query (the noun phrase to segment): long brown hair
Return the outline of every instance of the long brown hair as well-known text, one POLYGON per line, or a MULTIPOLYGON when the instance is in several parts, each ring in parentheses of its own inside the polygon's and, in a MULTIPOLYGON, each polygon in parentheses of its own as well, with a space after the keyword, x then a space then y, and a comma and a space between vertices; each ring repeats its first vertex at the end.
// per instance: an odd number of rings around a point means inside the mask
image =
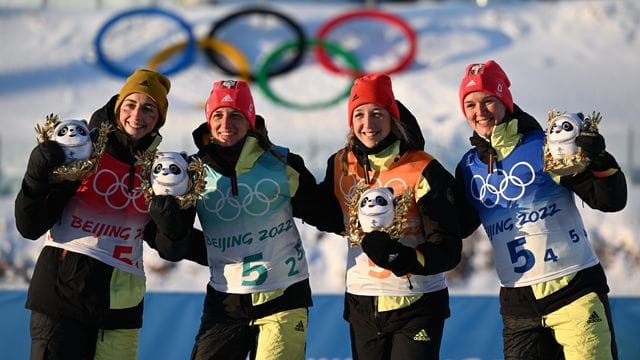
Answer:
POLYGON ((279 160, 285 164, 287 164, 286 158, 283 158, 281 154, 277 153, 273 148, 274 144, 269 140, 267 131, 265 127, 257 127, 255 128, 250 128, 248 131, 248 136, 251 136, 257 139, 259 146, 264 150, 270 153, 279 160))

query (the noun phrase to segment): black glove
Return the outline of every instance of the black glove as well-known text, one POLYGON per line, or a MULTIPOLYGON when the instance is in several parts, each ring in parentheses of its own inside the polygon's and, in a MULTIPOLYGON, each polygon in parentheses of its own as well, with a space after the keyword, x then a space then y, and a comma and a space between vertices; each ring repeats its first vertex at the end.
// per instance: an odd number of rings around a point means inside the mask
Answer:
POLYGON ((153 197, 149 204, 149 213, 159 230, 172 240, 178 241, 183 240, 190 234, 195 218, 196 211, 195 207, 190 207, 186 209, 181 209, 175 196, 170 195, 159 195, 153 197))
POLYGON ((389 235, 385 232, 379 231, 374 231, 365 234, 362 243, 363 252, 377 265, 381 267, 392 271, 397 276, 402 276, 411 272, 418 264, 416 252, 413 248, 406 246, 395 240, 391 239, 389 235))
POLYGON ((65 160, 65 156, 64 152, 58 143, 54 141, 48 140, 37 145, 32 151, 28 163, 26 173, 24 179, 27 185, 33 189, 40 189, 47 188, 49 184, 49 176, 53 170, 55 168, 63 164, 65 160))
POLYGON ((582 148, 586 155, 591 159, 599 155, 605 151, 605 141, 602 135, 598 133, 584 133, 577 136, 575 140, 576 145, 582 148))
POLYGON ((602 135, 598 133, 585 133, 576 137, 575 142, 583 151, 590 161, 589 165, 589 169, 597 171, 604 171, 613 168, 617 168, 618 166, 614 158, 605 151, 606 146, 605 141, 602 135))

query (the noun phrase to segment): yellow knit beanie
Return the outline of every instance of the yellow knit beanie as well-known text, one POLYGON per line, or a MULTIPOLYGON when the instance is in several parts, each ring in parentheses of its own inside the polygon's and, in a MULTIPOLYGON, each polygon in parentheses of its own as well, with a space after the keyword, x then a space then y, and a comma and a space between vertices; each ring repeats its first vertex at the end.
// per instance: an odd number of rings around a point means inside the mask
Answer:
POLYGON ((115 113, 117 114, 123 100, 129 95, 135 93, 142 93, 151 97, 155 102, 159 111, 159 119, 156 128, 157 129, 163 126, 166 120, 166 116, 168 105, 167 95, 171 86, 170 80, 163 75, 157 72, 145 69, 138 69, 127 79, 120 91, 115 107, 115 113))

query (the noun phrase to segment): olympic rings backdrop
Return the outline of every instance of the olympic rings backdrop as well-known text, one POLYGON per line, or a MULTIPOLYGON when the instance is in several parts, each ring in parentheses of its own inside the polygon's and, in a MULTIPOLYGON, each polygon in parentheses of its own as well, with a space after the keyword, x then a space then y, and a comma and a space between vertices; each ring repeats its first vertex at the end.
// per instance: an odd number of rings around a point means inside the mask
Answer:
POLYGON ((268 99, 280 105, 303 110, 323 108, 336 104, 348 96, 353 78, 369 72, 383 72, 389 74, 405 71, 413 62, 416 52, 417 37, 411 26, 399 16, 378 9, 356 9, 341 14, 323 23, 313 37, 308 37, 302 25, 289 15, 272 8, 251 6, 238 9, 212 22, 208 35, 198 38, 194 33, 193 27, 175 12, 155 7, 136 8, 117 13, 100 27, 94 40, 97 63, 108 72, 118 77, 128 77, 136 68, 147 67, 171 76, 190 67, 195 60, 198 50, 202 49, 211 65, 229 76, 256 83, 268 99), (315 60, 328 72, 345 77, 349 80, 345 89, 328 99, 306 103, 299 103, 286 99, 271 88, 270 79, 293 71, 304 63, 304 55, 314 48, 315 60), (349 40, 340 39, 337 35, 345 24, 359 21, 376 21, 378 27, 394 30, 393 37, 401 40, 402 55, 395 63, 380 69, 364 68, 363 61, 352 51, 354 42, 362 44, 367 42, 356 38, 364 36, 364 32, 353 31, 348 34, 349 40), (269 47, 266 54, 259 53, 261 45, 257 43, 250 48, 241 50, 237 43, 237 36, 244 37, 243 43, 253 40, 250 28, 233 29, 234 24, 242 20, 251 21, 254 17, 268 25, 257 31, 262 33, 265 28, 274 31, 274 39, 289 39, 276 46, 269 47), (154 22, 153 34, 144 34, 142 24, 154 22), (134 41, 153 37, 138 47, 134 41))

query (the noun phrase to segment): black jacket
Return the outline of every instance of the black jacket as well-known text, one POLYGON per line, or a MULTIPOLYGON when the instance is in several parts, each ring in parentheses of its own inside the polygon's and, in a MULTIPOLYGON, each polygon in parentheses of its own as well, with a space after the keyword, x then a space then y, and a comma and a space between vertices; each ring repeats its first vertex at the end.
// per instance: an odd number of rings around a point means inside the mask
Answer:
MULTIPOLYGON (((140 328, 142 324, 142 302, 134 308, 118 310, 109 310, 109 299, 112 267, 88 256, 45 245, 40 254, 30 283, 26 305, 28 309, 43 313, 57 319, 70 318, 101 328, 140 328)), ((81 181, 52 183, 46 192, 35 192, 24 181, 15 201, 15 215, 16 225, 20 233, 26 238, 34 240, 38 239, 56 223, 69 199, 73 196, 81 181)), ((130 164, 133 172, 136 152, 144 150, 158 143, 160 135, 156 133, 150 134, 135 145, 126 134, 117 128, 114 110, 117 94, 105 105, 93 113, 89 125, 90 130, 99 128, 102 123, 111 123, 114 130, 109 135, 105 151, 124 163, 130 164)))
MULTIPOLYGON (((252 305, 251 294, 234 294, 219 292, 208 285, 203 318, 203 324, 213 321, 217 321, 228 317, 236 319, 256 319, 282 311, 297 308, 311 306, 312 302, 309 281, 304 280, 288 287, 282 296, 257 306, 252 305)), ((182 236, 173 236, 160 232, 157 225, 152 222, 145 230, 145 237, 154 238, 156 247, 162 256, 173 261, 178 261, 184 259, 193 261, 203 265, 208 265, 206 246, 203 231, 193 228, 182 236)), ((282 161, 299 173, 297 190, 291 199, 293 216, 313 225, 321 221, 324 216, 317 208, 313 206, 318 197, 316 180, 306 167, 303 160, 299 155, 289 152, 282 161)), ((210 132, 205 122, 193 131, 193 138, 198 150, 196 156, 207 165, 224 176, 230 178, 232 182, 236 181, 235 167, 246 139, 231 147, 223 147, 210 141, 210 132)), ((177 221, 193 224, 195 217, 195 212, 180 211, 167 218, 177 221)))
MULTIPOLYGON (((314 205, 321 198, 317 190, 317 183, 312 173, 307 169, 301 156, 289 151, 284 161, 299 174, 299 186, 291 201, 294 217, 298 218, 311 225, 318 226, 322 223, 328 222, 325 215, 320 207, 314 205)), ((207 265, 206 248, 202 232, 195 228, 188 234, 186 238, 178 239, 159 233, 157 228, 152 222, 145 230, 145 237, 149 242, 153 241, 156 248, 164 258, 174 261, 185 259, 193 261, 203 265, 207 265)), ((235 166, 240 152, 244 143, 244 140, 231 147, 222 147, 210 141, 209 130, 205 122, 192 132, 194 141, 198 149, 196 156, 213 169, 227 177, 235 180, 235 166)), ((195 219, 195 213, 183 215, 192 217, 188 219, 178 220, 192 223, 195 219)))
MULTIPOLYGON (((420 274, 425 275, 436 274, 453 269, 460 261, 462 247, 458 219, 454 206, 452 206, 454 177, 434 158, 423 171, 422 176, 429 182, 430 190, 418 200, 417 205, 420 212, 427 240, 416 248, 425 256, 425 267, 421 269, 420 274)), ((345 232, 344 217, 341 207, 334 193, 334 164, 336 160, 336 152, 328 158, 325 178, 319 185, 321 197, 320 201, 326 215, 325 221, 317 225, 318 229, 339 234, 345 232)), ((408 141, 401 140, 398 158, 408 151, 420 151, 424 149, 425 141, 416 119, 412 113, 398 101, 400 112, 400 120, 407 130, 408 141)), ((371 150, 358 142, 349 150, 355 155, 359 165, 363 168, 368 165, 368 155, 381 152, 398 140, 395 135, 391 134, 384 140, 371 150)))
MULTIPOLYGON (((627 186, 625 176, 614 158, 607 152, 606 157, 611 168, 618 169, 613 175, 603 178, 597 177, 588 169, 577 175, 567 175, 560 178, 560 185, 567 187, 592 208, 606 212, 613 212, 621 210, 626 206, 627 198, 627 186)), ((462 227, 462 236, 467 237, 477 229, 480 224, 480 220, 476 210, 468 203, 463 185, 461 163, 456 168, 456 202, 462 227)), ((508 114, 510 121, 518 121, 518 134, 524 134, 536 130, 542 130, 540 124, 530 115, 514 104, 514 114, 508 114)), ((495 152, 490 143, 474 132, 469 141, 476 149, 481 160, 488 164, 490 158, 496 159, 495 152)))
MULTIPOLYGON (((501 288, 500 295, 501 310, 502 314, 515 316, 528 316, 532 317, 550 313, 590 292, 605 294, 609 291, 605 274, 600 264, 579 271, 565 287, 541 299, 536 299, 531 286, 511 288, 501 288)), ((559 184, 569 189, 591 207, 605 212, 622 210, 625 206, 627 199, 626 181, 623 173, 613 157, 606 152, 605 157, 610 167, 617 170, 614 174, 603 178, 594 176, 593 172, 588 168, 580 174, 563 176, 559 180, 559 184)), ((456 167, 456 201, 462 226, 463 237, 467 237, 476 230, 481 223, 476 209, 468 202, 463 185, 462 162, 456 167)), ((539 131, 543 129, 534 118, 514 104, 514 114, 508 114, 508 121, 517 121, 517 134, 525 134, 531 131, 539 131)), ((496 152, 489 142, 475 133, 470 139, 472 144, 478 152, 479 158, 485 163, 489 164, 490 159, 496 159, 496 152)))

